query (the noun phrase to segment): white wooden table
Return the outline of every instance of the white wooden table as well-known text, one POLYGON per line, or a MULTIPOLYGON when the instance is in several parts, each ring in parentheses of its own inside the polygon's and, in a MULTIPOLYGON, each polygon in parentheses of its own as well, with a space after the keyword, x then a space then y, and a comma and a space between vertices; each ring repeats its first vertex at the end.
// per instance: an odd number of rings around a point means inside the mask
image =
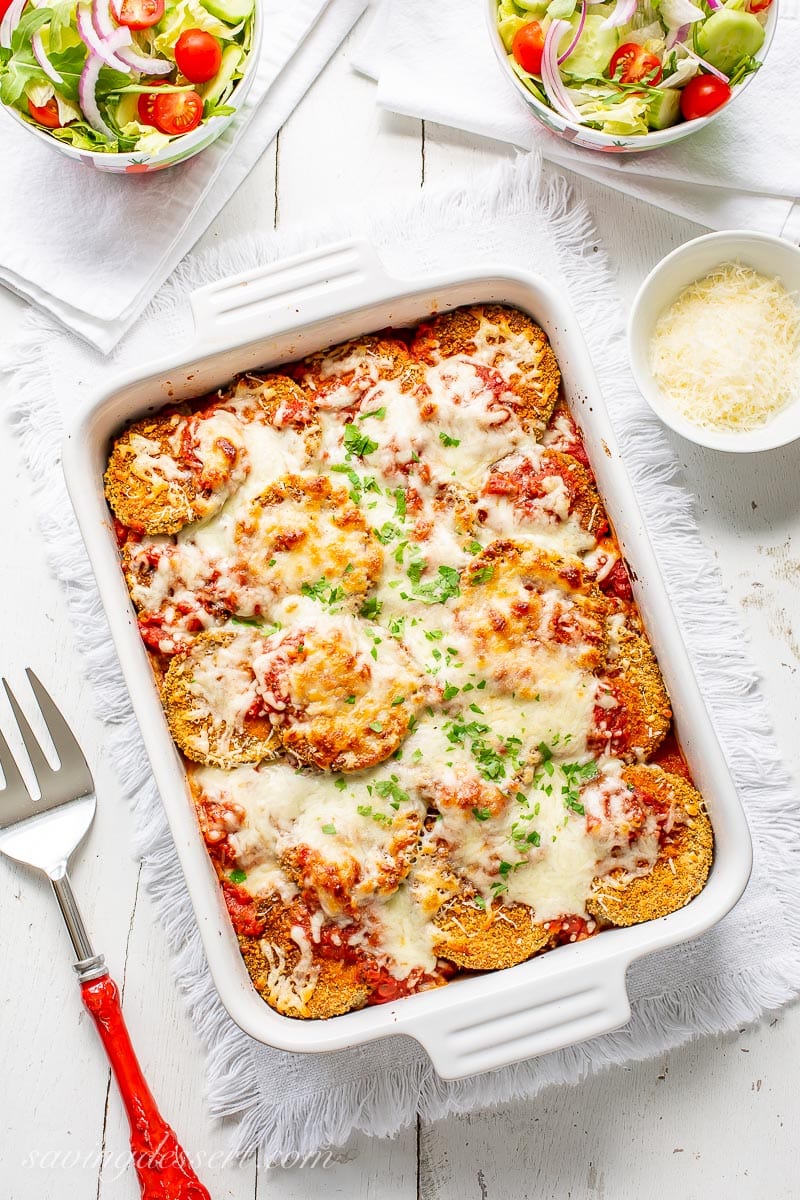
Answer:
MULTIPOLYGON (((130 816, 108 769, 99 771, 99 815, 75 869, 75 883, 91 929, 124 991, 125 1013, 152 1087, 216 1200, 311 1200, 318 1197, 448 1200, 627 1200, 679 1194, 685 1200, 796 1200, 800 1193, 800 1089, 796 1084, 800 1045, 800 1011, 796 1008, 725 1038, 707 1039, 643 1065, 611 1070, 574 1088, 552 1089, 536 1100, 404 1131, 394 1142, 357 1137, 326 1166, 277 1169, 226 1162, 227 1130, 211 1123, 203 1101, 204 1055, 172 978, 164 938, 129 855, 130 816)), ((49 891, 41 881, 0 862, 0 1195, 6 1200, 132 1200, 140 1194, 129 1163, 125 1120, 103 1056, 72 977, 67 939, 49 891)), ((511 156, 510 148, 377 113, 370 84, 349 72, 346 43, 205 237, 202 245, 239 233, 323 217, 330 209, 368 195, 374 201, 465 178, 472 168, 511 156)), ((764 671, 764 686, 788 763, 800 775, 798 683, 800 662, 800 478, 797 447, 747 459, 708 454, 677 441, 688 484, 699 496, 702 529, 764 671)), ((81 670, 80 635, 68 621, 61 592, 50 577, 31 507, 29 482, 6 422, 0 432, 0 510, 5 515, 0 577, 2 671, 20 686, 23 666, 33 665, 65 705, 90 761, 95 762, 104 734, 81 670)), ((651 264, 702 229, 576 177, 573 195, 587 201, 627 301, 651 264)), ((25 306, 0 292, 0 338, 11 337, 25 306)))

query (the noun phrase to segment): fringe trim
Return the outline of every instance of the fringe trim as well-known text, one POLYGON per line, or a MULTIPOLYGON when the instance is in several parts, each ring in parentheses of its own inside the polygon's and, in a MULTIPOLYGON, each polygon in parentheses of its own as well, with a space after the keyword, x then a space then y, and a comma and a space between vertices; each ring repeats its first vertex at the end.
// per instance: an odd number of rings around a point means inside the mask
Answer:
MULTIPOLYGON (((476 1078, 447 1083, 437 1077, 423 1051, 391 1042, 398 1065, 385 1069, 384 1042, 359 1050, 360 1068, 341 1072, 346 1081, 295 1097, 290 1090, 275 1100, 271 1071, 303 1068, 300 1057, 266 1049, 245 1036, 228 1017, 211 982, 185 884, 174 871, 174 848, 116 658, 81 539, 68 517, 69 503, 59 467, 61 425, 56 382, 49 367, 58 333, 51 319, 34 310, 3 368, 14 373, 18 400, 12 418, 32 479, 52 570, 62 583, 103 719, 113 727, 108 751, 135 812, 136 852, 144 858, 144 878, 172 948, 175 975, 208 1053, 208 1100, 214 1116, 238 1118, 233 1150, 244 1158, 260 1149, 263 1161, 278 1164, 325 1147, 342 1145, 354 1130, 388 1137, 421 1115, 427 1120, 535 1095, 550 1085, 575 1083, 611 1065, 650 1058, 700 1036, 728 1031, 788 1002, 800 993, 800 814, 773 736, 754 667, 742 655, 742 631, 722 591, 722 581, 699 537, 692 498, 675 483, 679 468, 658 422, 640 399, 628 371, 621 314, 610 270, 584 206, 571 206, 568 186, 561 176, 542 176, 540 160, 529 156, 485 173, 473 185, 451 193, 424 194, 412 209, 397 207, 377 223, 363 214, 309 234, 303 230, 241 239, 186 258, 145 313, 142 326, 160 317, 187 334, 186 294, 209 280, 365 230, 387 261, 402 247, 401 271, 411 256, 422 273, 438 259, 436 230, 445 242, 459 228, 469 232, 519 218, 518 234, 538 266, 552 252, 553 270, 561 275, 579 319, 702 686, 747 809, 756 852, 756 869, 773 893, 785 924, 785 956, 760 968, 691 981, 677 989, 635 1000, 629 1025, 613 1034, 476 1078)), ((631 982, 645 984, 648 960, 631 972, 631 982)), ((134 334, 112 356, 123 359, 134 334)))

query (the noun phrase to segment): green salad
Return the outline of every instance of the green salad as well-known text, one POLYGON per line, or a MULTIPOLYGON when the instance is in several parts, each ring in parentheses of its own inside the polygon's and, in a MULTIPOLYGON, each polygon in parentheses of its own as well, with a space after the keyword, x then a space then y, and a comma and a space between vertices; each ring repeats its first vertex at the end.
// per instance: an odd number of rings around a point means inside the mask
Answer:
POLYGON ((0 100, 37 128, 79 150, 107 153, 131 152, 152 154, 212 119, 235 111, 226 103, 243 74, 252 40, 255 0, 51 0, 0 0, 0 100))
POLYGON ((710 115, 728 102, 736 85, 761 65, 756 56, 764 43, 767 12, 772 0, 636 0, 615 0, 614 4, 589 0, 499 0, 497 7, 498 32, 517 76, 537 99, 569 121, 614 136, 639 135, 710 115))

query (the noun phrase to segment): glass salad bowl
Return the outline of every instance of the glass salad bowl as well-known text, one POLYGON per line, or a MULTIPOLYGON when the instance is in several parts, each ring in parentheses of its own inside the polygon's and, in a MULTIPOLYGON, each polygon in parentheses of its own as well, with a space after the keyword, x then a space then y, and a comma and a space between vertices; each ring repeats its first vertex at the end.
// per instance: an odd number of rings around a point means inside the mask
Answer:
POLYGON ((568 0, 484 0, 490 40, 505 73, 540 123, 558 136, 583 148, 608 153, 631 153, 662 148, 706 127, 748 86, 766 56, 776 28, 778 0, 696 0, 663 0, 657 8, 645 0, 578 0, 574 5, 568 0), (760 46, 748 41, 756 21, 764 28, 760 46), (517 32, 530 24, 517 47, 517 55, 511 52, 517 32), (591 93, 596 99, 588 115, 585 101, 591 93), (523 69, 518 54, 527 62, 529 70, 523 69), (615 79, 620 92, 612 95, 615 79), (546 33, 559 20, 549 39, 546 33), (574 71, 567 69, 571 57, 574 71))
POLYGON ((137 0, 79 0, 73 4, 44 0, 0 0, 0 108, 33 136, 68 157, 105 172, 132 174, 147 173, 175 165, 196 155, 226 131, 243 106, 257 72, 262 30, 259 0, 137 0))

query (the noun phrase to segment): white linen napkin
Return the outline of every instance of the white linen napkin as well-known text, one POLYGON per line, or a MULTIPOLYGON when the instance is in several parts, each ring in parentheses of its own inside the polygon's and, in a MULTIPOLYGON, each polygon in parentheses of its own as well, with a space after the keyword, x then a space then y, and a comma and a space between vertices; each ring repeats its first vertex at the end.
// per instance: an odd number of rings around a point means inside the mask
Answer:
POLYGON ((537 122, 500 67, 490 43, 484 0, 379 0, 374 17, 352 60, 354 68, 378 81, 377 104, 389 110, 451 126, 541 152, 551 161, 711 228, 751 228, 800 240, 800 123, 793 114, 790 83, 800 54, 800 0, 774 0, 780 5, 777 31, 763 66, 742 95, 706 129, 661 150, 632 155, 604 154, 579 148, 551 133, 537 122))
POLYGON ((283 1053, 255 1042, 237 1028, 222 1006, 209 975, 183 877, 175 868, 175 851, 118 667, 97 591, 58 467, 64 418, 82 402, 86 377, 98 380, 109 366, 42 312, 31 311, 19 343, 8 350, 17 429, 31 474, 53 569, 61 581, 106 728, 106 752, 133 804, 146 882, 175 956, 176 975, 208 1054, 208 1098, 213 1114, 235 1119, 235 1149, 246 1155, 260 1147, 262 1163, 289 1162, 326 1146, 343 1144, 354 1129, 385 1136, 414 1121, 418 1111, 428 1120, 538 1093, 548 1084, 572 1082, 606 1066, 655 1056, 700 1034, 729 1031, 796 996, 800 990, 800 813, 781 761, 740 627, 726 599, 710 553, 699 540, 689 495, 672 481, 678 467, 658 421, 635 390, 627 362, 622 315, 609 270, 585 209, 573 207, 563 178, 542 174, 537 154, 475 176, 465 190, 425 193, 411 207, 356 213, 321 230, 294 230, 224 243, 188 256, 113 356, 115 369, 147 362, 157 344, 170 344, 178 356, 192 335, 187 293, 209 281, 355 234, 370 239, 393 275, 421 279, 467 262, 536 270, 569 297, 589 348, 676 612, 750 822, 755 850, 754 874, 738 907, 704 937, 636 961, 627 974, 633 1014, 629 1024, 614 1033, 501 1070, 453 1082, 440 1080, 418 1043, 396 1036, 346 1051, 309 1055, 283 1053))
POLYGON ((246 102, 236 119, 212 145, 190 161, 151 175, 115 176, 70 160, 38 142, 9 117, 1 114, 5 176, 0 194, 0 282, 39 305, 103 352, 108 352, 134 322, 160 286, 239 186, 366 6, 367 0, 309 0, 305 5, 286 4, 281 0, 260 0, 264 27, 260 64, 246 102))

